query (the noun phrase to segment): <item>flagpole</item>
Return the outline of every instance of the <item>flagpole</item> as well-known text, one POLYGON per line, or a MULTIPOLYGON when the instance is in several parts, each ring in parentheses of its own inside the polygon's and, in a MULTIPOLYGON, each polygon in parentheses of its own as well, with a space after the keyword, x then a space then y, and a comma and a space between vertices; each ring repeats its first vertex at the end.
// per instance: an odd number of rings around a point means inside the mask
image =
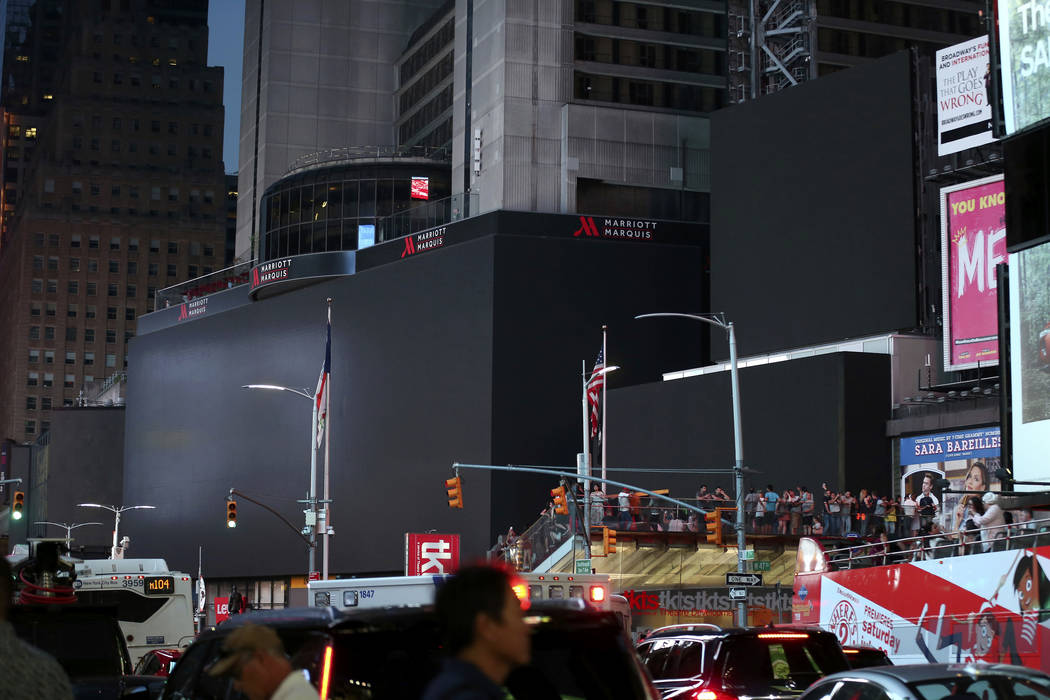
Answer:
MULTIPOLYGON (((325 414, 326 420, 324 466, 323 472, 324 490, 323 496, 324 500, 323 560, 322 567, 322 580, 328 580, 329 572, 329 534, 330 528, 329 477, 329 452, 331 415, 329 411, 331 391, 331 370, 327 379, 327 389, 325 393, 325 414)), ((332 298, 328 297, 327 302, 327 310, 329 333, 331 325, 331 312, 332 298)))
MULTIPOLYGON (((606 460, 607 449, 606 426, 607 404, 606 386, 609 378, 605 376, 602 385, 602 400, 601 404, 602 422, 600 437, 601 455, 601 477, 604 481, 607 477, 606 460)), ((609 367, 610 363, 606 348, 607 325, 602 326, 603 338, 602 353, 605 367, 609 367)))

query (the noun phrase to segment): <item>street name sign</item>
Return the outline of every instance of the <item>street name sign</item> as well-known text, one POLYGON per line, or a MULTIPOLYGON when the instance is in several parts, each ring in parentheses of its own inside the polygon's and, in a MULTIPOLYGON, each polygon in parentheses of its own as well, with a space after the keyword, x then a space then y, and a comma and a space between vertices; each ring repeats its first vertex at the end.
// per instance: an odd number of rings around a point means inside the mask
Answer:
POLYGON ((768 560, 754 560, 751 562, 752 570, 757 572, 760 571, 771 571, 771 562, 768 560))
POLYGON ((591 559, 578 559, 575 563, 575 574, 590 574, 592 570, 592 563, 591 559))
POLYGON ((758 586, 762 585, 763 579, 761 575, 753 573, 747 573, 727 572, 725 575, 725 582, 726 586, 758 586))

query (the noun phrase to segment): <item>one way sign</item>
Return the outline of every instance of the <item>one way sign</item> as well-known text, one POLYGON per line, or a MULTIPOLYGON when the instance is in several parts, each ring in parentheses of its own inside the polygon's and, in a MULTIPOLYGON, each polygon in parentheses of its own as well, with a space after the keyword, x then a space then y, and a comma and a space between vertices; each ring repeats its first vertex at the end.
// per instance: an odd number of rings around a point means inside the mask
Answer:
POLYGON ((726 586, 761 586, 764 580, 760 574, 748 573, 731 573, 727 572, 725 575, 726 586))

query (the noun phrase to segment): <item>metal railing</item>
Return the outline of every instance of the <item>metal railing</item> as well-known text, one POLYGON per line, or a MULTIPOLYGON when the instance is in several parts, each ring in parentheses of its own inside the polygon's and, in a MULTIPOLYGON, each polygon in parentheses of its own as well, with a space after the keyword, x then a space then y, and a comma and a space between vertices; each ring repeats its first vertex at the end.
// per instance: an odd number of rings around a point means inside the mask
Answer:
POLYGON ((824 549, 824 556, 829 570, 849 569, 936 559, 982 553, 988 551, 1003 551, 1050 544, 1050 519, 1040 519, 1017 524, 1010 524, 945 533, 936 533, 885 541, 865 542, 852 546, 824 549))
POLYGON ((255 264, 253 260, 238 264, 158 290, 155 297, 154 311, 176 305, 226 289, 249 283, 249 272, 255 264))
POLYGON ((416 145, 417 146, 402 146, 386 145, 384 146, 350 146, 323 150, 306 154, 296 158, 284 175, 291 174, 301 169, 339 162, 384 158, 420 158, 432 160, 439 162, 448 162, 452 159, 448 148, 416 145))

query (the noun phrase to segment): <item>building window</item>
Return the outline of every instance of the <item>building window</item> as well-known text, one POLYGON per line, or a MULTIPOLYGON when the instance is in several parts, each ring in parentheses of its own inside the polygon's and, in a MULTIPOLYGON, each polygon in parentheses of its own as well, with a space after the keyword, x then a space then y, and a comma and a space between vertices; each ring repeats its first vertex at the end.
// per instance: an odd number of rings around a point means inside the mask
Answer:
POLYGON ((30 307, 30 314, 32 318, 37 318, 41 316, 42 308, 40 302, 31 302, 30 307))
POLYGON ((125 320, 131 321, 135 320, 135 309, 132 307, 125 307, 125 320))
POLYGON ((39 294, 43 292, 43 279, 32 279, 31 284, 31 289, 32 293, 39 294))
POLYGON ((160 241, 156 239, 150 240, 150 253, 159 253, 160 247, 160 241))
MULTIPOLYGON (((91 328, 86 328, 84 332, 84 341, 87 343, 93 343, 95 340, 95 330, 91 328)), ((92 353, 85 353, 86 356, 92 353)))
POLYGON ((57 293, 57 280, 53 279, 48 279, 47 282, 46 289, 47 293, 57 293))
POLYGON ((42 385, 45 387, 52 387, 54 383, 54 373, 44 373, 42 385))
POLYGON ((97 183, 90 183, 90 194, 97 197, 100 193, 100 185, 97 183))
POLYGON ((47 302, 46 307, 46 316, 53 318, 57 316, 57 304, 54 302, 47 302))
POLYGON ((37 349, 30 349, 28 352, 28 362, 32 364, 38 364, 40 360, 40 351, 37 349))
POLYGON ((173 188, 169 188, 168 201, 178 201, 179 193, 178 188, 171 187, 173 188))
POLYGON ((107 319, 112 320, 117 320, 117 308, 110 305, 107 309, 107 319))
POLYGON ((40 255, 33 255, 33 271, 39 272, 44 270, 44 256, 40 255))
POLYGON ((80 259, 72 256, 69 260, 69 270, 72 272, 79 272, 81 268, 80 265, 80 259))
POLYGON ((77 304, 69 304, 67 308, 67 317, 72 318, 76 318, 78 314, 78 308, 77 304))
POLYGON ((30 435, 35 434, 36 430, 36 421, 32 420, 25 420, 25 434, 30 435))
POLYGON ((115 344, 116 340, 116 329, 106 329, 106 344, 115 344))
POLYGON ((87 296, 92 297, 97 296, 97 282, 87 282, 87 296))
POLYGON ((41 410, 50 410, 52 407, 52 399, 49 397, 41 397, 41 410))
POLYGON ((55 340, 55 326, 44 326, 44 340, 55 340))
POLYGON ((58 271, 59 265, 59 258, 56 256, 49 256, 48 261, 48 271, 58 271))
POLYGON ((176 265, 172 264, 167 264, 167 277, 176 277, 176 265))
POLYGON ((70 248, 80 248, 81 242, 81 238, 80 234, 71 234, 70 248))
POLYGON ((95 235, 91 235, 89 238, 89 249, 98 249, 100 246, 100 240, 99 236, 95 235))
POLYGON ((210 245, 205 245, 203 248, 203 255, 206 257, 214 257, 214 247, 210 245))
MULTIPOLYGON (((65 330, 65 338, 67 342, 75 342, 76 340, 77 330, 75 326, 67 326, 65 330)), ((67 354, 67 364, 68 362, 68 352, 67 354)))
POLYGON ((109 273, 119 273, 119 261, 115 260, 108 260, 109 273))
POLYGON ((136 285, 126 285, 126 298, 135 298, 136 294, 136 285))
POLYGON ((37 407, 37 398, 34 396, 26 396, 26 410, 35 410, 37 407))
POLYGON ((38 340, 40 337, 40 326, 29 326, 29 334, 28 336, 30 340, 38 340))
POLYGON ((96 306, 92 305, 87 305, 85 313, 85 318, 92 319, 96 318, 97 311, 96 306))
POLYGON ((79 285, 78 281, 72 280, 68 282, 67 292, 71 295, 75 295, 79 293, 79 285))
POLYGON ((64 374, 64 388, 68 388, 70 389, 75 388, 75 374, 64 374))
POLYGON ((50 350, 44 352, 44 365, 54 365, 55 356, 54 351, 50 350))
POLYGON ((65 364, 69 365, 76 364, 76 352, 71 351, 65 353, 65 364))
POLYGON ((118 284, 107 284, 107 297, 116 297, 118 294, 118 284))
POLYGON ((116 368, 116 354, 106 354, 106 360, 105 360, 107 368, 116 368))
POLYGON ((169 241, 167 246, 168 254, 174 255, 178 253, 178 243, 173 241, 169 241))
POLYGON ((197 265, 188 265, 188 276, 190 279, 194 279, 199 276, 199 270, 197 265))
POLYGON ((33 387, 38 385, 39 381, 39 374, 36 372, 29 372, 27 375, 27 386, 33 387))
POLYGON ((126 266, 128 275, 132 275, 137 273, 137 262, 133 261, 129 261, 126 266))

